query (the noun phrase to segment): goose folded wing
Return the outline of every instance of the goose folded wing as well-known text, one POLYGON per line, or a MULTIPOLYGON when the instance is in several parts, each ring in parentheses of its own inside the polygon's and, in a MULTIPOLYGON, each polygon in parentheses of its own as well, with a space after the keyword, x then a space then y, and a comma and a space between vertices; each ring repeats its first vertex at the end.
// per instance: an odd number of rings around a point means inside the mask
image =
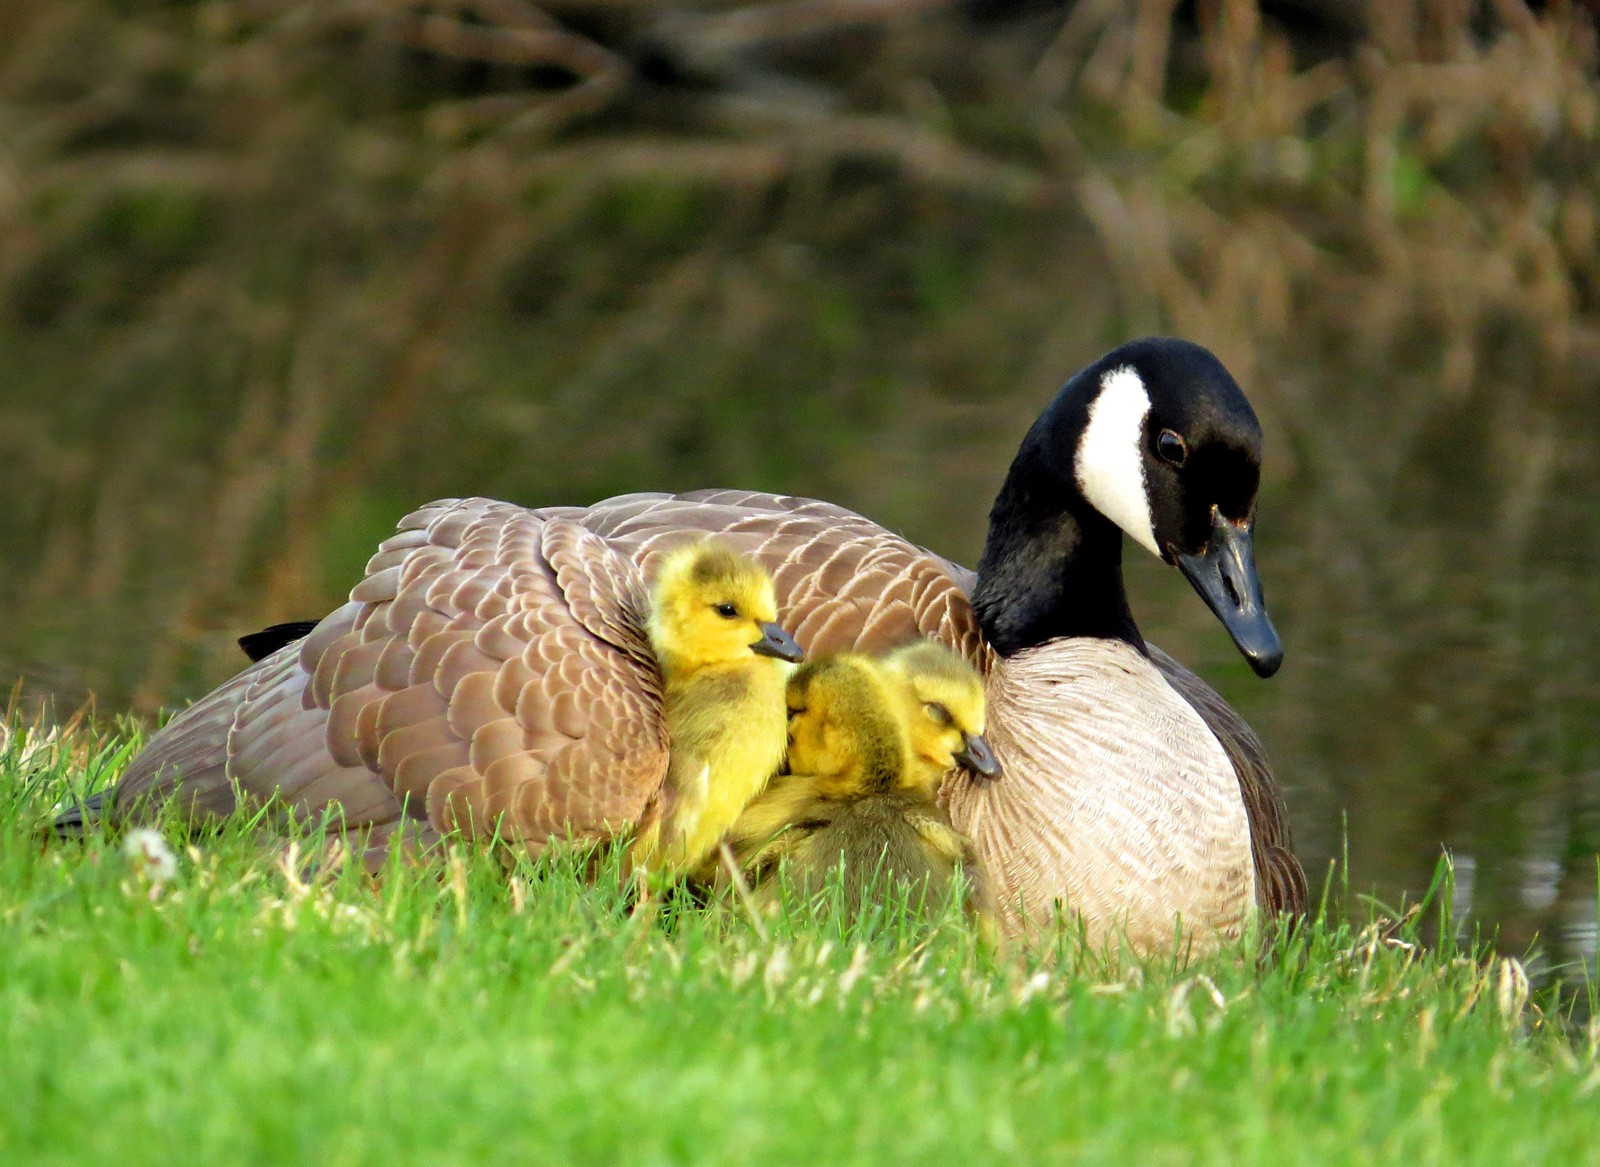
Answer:
MULTIPOLYGON (((348 603, 321 621, 304 639, 279 649, 174 718, 130 765, 111 803, 123 819, 174 797, 193 820, 218 818, 235 810, 241 793, 249 803, 275 798, 308 815, 338 809, 346 826, 390 829, 405 816, 483 834, 501 831, 535 848, 553 836, 606 836, 637 818, 659 792, 668 761, 658 681, 640 626, 642 582, 632 563, 574 524, 509 504, 471 498, 433 503, 408 516, 375 553, 348 603)), ((63 814, 62 831, 71 831, 102 808, 98 803, 63 814)))
POLYGON ((486 499, 430 506, 402 523, 402 529, 425 533, 391 562, 379 555, 353 596, 374 606, 359 622, 377 656, 331 681, 326 695, 340 734, 395 795, 437 828, 512 839, 535 851, 554 838, 608 838, 636 820, 658 793, 666 771, 667 752, 658 679, 642 631, 642 582, 635 567, 594 535, 562 519, 486 499))

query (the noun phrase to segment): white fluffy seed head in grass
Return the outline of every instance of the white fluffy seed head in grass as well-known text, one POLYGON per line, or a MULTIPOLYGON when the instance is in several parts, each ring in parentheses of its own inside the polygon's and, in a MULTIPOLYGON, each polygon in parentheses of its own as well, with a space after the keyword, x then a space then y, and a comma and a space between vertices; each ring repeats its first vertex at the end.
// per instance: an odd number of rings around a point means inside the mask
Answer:
POLYGON ((178 859, 160 832, 145 828, 130 830, 123 840, 122 849, 136 875, 153 888, 157 888, 175 879, 178 874, 178 859))

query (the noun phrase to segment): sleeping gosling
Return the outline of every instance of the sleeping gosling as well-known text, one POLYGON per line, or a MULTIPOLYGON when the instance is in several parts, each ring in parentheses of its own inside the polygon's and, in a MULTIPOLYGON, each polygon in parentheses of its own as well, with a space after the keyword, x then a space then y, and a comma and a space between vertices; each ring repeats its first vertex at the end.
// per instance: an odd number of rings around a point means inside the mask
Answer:
POLYGON ((804 666, 791 678, 786 695, 790 715, 788 769, 737 821, 729 839, 739 865, 756 884, 758 901, 772 903, 783 872, 809 895, 835 870, 842 871, 846 910, 853 918, 896 884, 934 904, 941 903, 958 871, 969 886, 965 904, 981 935, 993 939, 992 906, 971 842, 952 827, 936 800, 943 775, 959 764, 991 779, 1000 772, 983 737, 984 703, 981 678, 964 661, 940 645, 924 641, 877 661, 854 655, 833 656, 804 666))
POLYGON ((804 657, 793 638, 776 623, 777 609, 771 577, 759 564, 712 539, 674 550, 661 564, 650 592, 647 634, 663 679, 665 719, 670 746, 668 770, 656 808, 639 825, 628 854, 630 868, 648 873, 681 874, 700 866, 736 819, 781 765, 786 745, 785 685, 793 663, 804 657))
POLYGON ((879 665, 897 684, 893 687, 901 701, 910 744, 906 783, 935 796, 945 775, 957 766, 989 781, 1001 775, 998 763, 984 736, 986 725, 986 703, 982 677, 964 658, 934 640, 920 640, 893 651, 879 665))

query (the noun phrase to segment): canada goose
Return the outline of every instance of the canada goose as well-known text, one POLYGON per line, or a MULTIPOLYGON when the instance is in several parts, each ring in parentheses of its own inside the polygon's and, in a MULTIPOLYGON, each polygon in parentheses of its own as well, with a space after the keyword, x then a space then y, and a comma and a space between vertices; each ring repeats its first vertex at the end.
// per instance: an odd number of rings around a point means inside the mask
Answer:
POLYGON ((798 662, 803 656, 794 640, 779 626, 771 579, 763 567, 712 539, 678 548, 661 563, 651 590, 648 635, 662 675, 664 715, 671 755, 655 809, 647 813, 630 848, 631 865, 645 870, 681 873, 695 869, 782 764, 786 745, 784 689, 788 673, 782 662, 798 662))
POLYGON ((754 880, 758 897, 770 902, 783 879, 811 892, 833 871, 841 871, 846 909, 853 916, 893 885, 936 904, 943 901, 958 870, 967 878, 967 909, 985 932, 993 915, 975 851, 937 806, 937 792, 946 773, 960 762, 993 778, 996 769, 983 737, 983 681, 973 668, 946 647, 924 640, 881 663, 855 654, 839 654, 802 666, 790 680, 786 695, 789 712, 788 771, 748 807, 728 835, 737 861, 754 880))
POLYGON ((1006 776, 989 784, 955 776, 943 790, 953 822, 984 859, 1010 931, 1023 931, 1065 905, 1096 939, 1124 935, 1138 949, 1160 952, 1183 940, 1237 935, 1256 903, 1267 913, 1304 911, 1305 877, 1293 855, 1278 787, 1255 736, 1211 688, 1140 637, 1127 605, 1120 568, 1123 534, 1184 572, 1260 675, 1275 671, 1282 654, 1263 605, 1251 551, 1260 428, 1239 387, 1209 351, 1178 339, 1143 339, 1117 348, 1069 379, 1025 437, 996 500, 977 574, 913 545, 859 515, 826 502, 740 491, 624 495, 589 506, 533 509, 482 499, 437 501, 408 516, 375 555, 350 598, 302 641, 280 648, 174 718, 130 765, 114 794, 60 817, 63 832, 107 804, 118 819, 170 794, 194 817, 229 812, 237 790, 315 811, 337 800, 349 824, 393 825, 405 813, 440 826, 492 823, 533 850, 557 835, 604 836, 606 824, 635 821, 662 779, 665 747, 653 661, 627 619, 630 581, 679 541, 714 532, 772 572, 781 621, 810 653, 880 652, 924 635, 953 647, 986 674, 990 741, 1006 776))

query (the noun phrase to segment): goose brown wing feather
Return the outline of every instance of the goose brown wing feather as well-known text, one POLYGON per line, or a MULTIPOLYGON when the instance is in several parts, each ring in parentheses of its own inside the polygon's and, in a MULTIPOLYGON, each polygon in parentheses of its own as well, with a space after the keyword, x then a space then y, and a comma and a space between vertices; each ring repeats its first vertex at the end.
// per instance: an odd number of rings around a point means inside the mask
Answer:
POLYGON ((714 534, 756 558, 773 576, 779 607, 779 620, 810 654, 843 651, 882 652, 920 636, 936 636, 979 663, 985 655, 977 622, 960 584, 943 561, 850 510, 815 500, 742 491, 712 490, 680 495, 632 495, 599 503, 582 511, 581 523, 649 572, 656 558, 695 533, 714 534))
POLYGON ((261 673, 273 669, 275 662, 299 649, 292 645, 256 663, 172 718, 129 763, 109 803, 103 802, 97 807, 119 820, 148 821, 174 794, 182 798, 181 812, 197 822, 224 817, 236 809, 235 793, 226 769, 228 736, 238 707, 261 673))
POLYGON ((1294 854, 1286 808, 1260 739, 1214 689, 1159 648, 1147 646, 1151 659, 1171 686, 1194 708, 1223 747, 1239 779, 1240 790, 1250 827, 1252 853, 1257 877, 1257 903, 1263 913, 1301 915, 1309 909, 1309 895, 1305 872, 1294 854))
POLYGON ((438 776, 428 792, 429 818, 442 829, 456 827, 482 833, 496 830, 534 848, 559 837, 604 838, 638 819, 659 790, 666 771, 667 748, 658 679, 642 663, 587 634, 558 626, 530 639, 521 657, 507 661, 476 698, 494 711, 473 734, 470 762, 438 776))
POLYGON ((658 790, 666 768, 665 732, 652 656, 643 636, 643 583, 636 568, 590 530, 508 504, 469 500, 428 516, 427 558, 416 570, 401 566, 402 599, 421 590, 426 604, 407 631, 415 652, 406 689, 386 697, 370 732, 378 740, 377 767, 396 792, 425 801, 434 825, 485 833, 497 831, 536 847, 554 835, 604 836, 634 820, 658 790), (447 622, 418 641, 415 625, 441 617, 447 622), (430 553, 441 544, 454 546, 448 559, 430 553))
POLYGON ((401 818, 402 800, 434 809, 442 826, 468 821, 478 830, 498 826, 536 846, 551 834, 608 834, 633 821, 660 790, 667 756, 659 683, 642 630, 643 584, 636 567, 587 529, 509 504, 471 498, 431 504, 402 519, 398 533, 382 544, 350 600, 303 638, 237 676, 173 720, 133 762, 115 797, 119 807, 145 795, 182 794, 192 817, 224 815, 235 808, 234 789, 262 798, 275 793, 300 810, 316 811, 338 803, 350 825, 392 825, 401 818))
MULTIPOLYGON (((324 730, 327 712, 306 700, 310 676, 298 663, 305 646, 296 642, 270 655, 182 712, 152 738, 123 774, 113 800, 113 815, 121 821, 147 821, 168 799, 177 798, 181 815, 196 823, 219 819, 238 809, 238 795, 257 803, 275 796, 295 811, 318 814, 336 793, 351 823, 383 821, 396 809, 390 794, 367 769, 342 767, 328 755, 324 730)), ((337 629, 318 640, 323 645, 341 640, 337 629)))
POLYGON ((586 631, 647 667, 653 666, 653 653, 643 631, 647 617, 648 600, 640 571, 627 559, 611 548, 605 540, 580 525, 558 519, 545 522, 538 551, 554 571, 556 584, 572 616, 586 631))
POLYGON ((346 824, 352 826, 393 821, 401 811, 390 792, 363 766, 341 765, 328 751, 328 710, 303 700, 309 677, 292 654, 284 653, 268 659, 273 666, 259 674, 236 709, 228 736, 226 765, 228 782, 254 804, 275 796, 290 812, 313 818, 337 801, 346 824))

